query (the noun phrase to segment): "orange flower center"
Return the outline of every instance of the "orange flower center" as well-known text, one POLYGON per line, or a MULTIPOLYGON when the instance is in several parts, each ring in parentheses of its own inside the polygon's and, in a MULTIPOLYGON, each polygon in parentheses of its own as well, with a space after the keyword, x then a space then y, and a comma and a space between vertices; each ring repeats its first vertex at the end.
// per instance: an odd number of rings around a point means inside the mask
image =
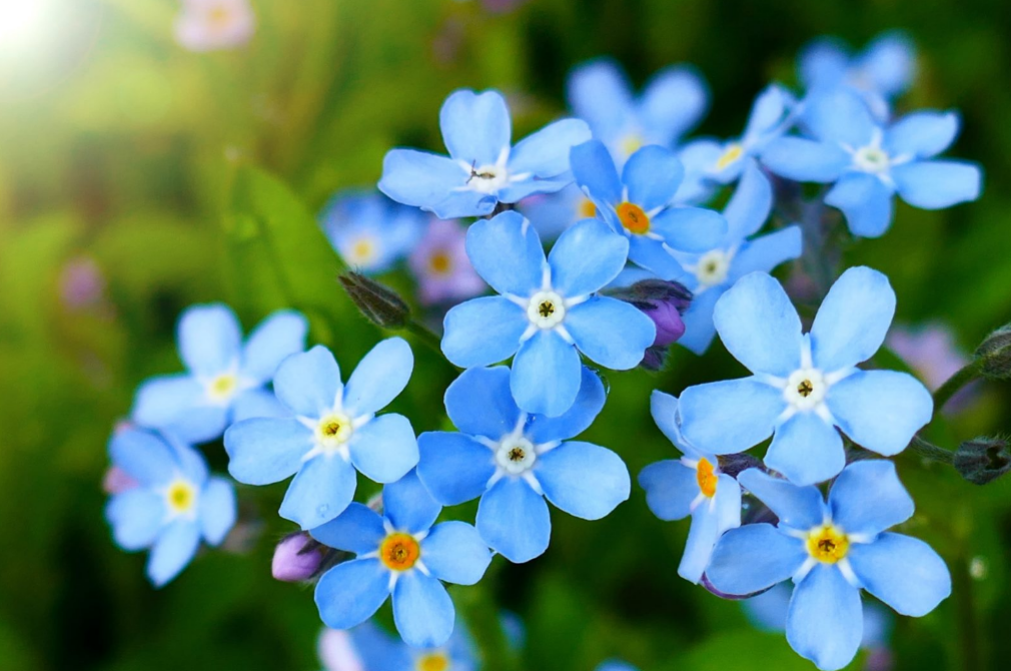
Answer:
POLYGON ((417 671, 448 671, 450 668, 450 661, 444 652, 427 653, 418 658, 416 665, 417 671))
POLYGON ((594 218, 596 215, 596 207, 590 199, 585 198, 581 200, 577 209, 580 218, 594 218))
POLYGON ((699 462, 697 468, 697 480, 700 491, 707 497, 712 498, 715 494, 718 482, 718 476, 715 472, 713 464, 703 457, 699 462))
POLYGON ((441 275, 446 274, 450 271, 452 264, 449 255, 444 251, 438 251, 431 255, 429 262, 430 268, 433 273, 441 275))
POLYGON ((384 540, 380 548, 380 558, 389 569, 396 571, 405 571, 413 568, 420 557, 420 546, 414 537, 405 533, 392 533, 384 540))
POLYGON ((650 220, 647 214, 638 205, 627 202, 622 202, 616 209, 620 221, 625 229, 632 233, 641 235, 647 233, 650 228, 650 220))

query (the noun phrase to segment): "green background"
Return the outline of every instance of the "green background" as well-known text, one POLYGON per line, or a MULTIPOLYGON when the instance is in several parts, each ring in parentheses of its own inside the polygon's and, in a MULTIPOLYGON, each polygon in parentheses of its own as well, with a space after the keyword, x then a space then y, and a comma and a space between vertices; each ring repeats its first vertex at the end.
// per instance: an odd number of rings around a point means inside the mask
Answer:
MULTIPOLYGON (((177 3, 165 0, 56 0, 51 29, 61 37, 21 58, 0 52, 0 664, 4 670, 308 670, 319 666, 314 644, 320 626, 309 588, 272 581, 268 568, 274 542, 291 528, 274 514, 285 487, 239 488, 247 539, 231 538, 228 551, 204 552, 174 583, 157 592, 144 581, 144 556, 124 554, 113 545, 102 515, 106 441, 115 422, 129 412, 133 390, 147 376, 179 370, 172 333, 178 313, 191 303, 222 300, 236 308, 247 330, 275 308, 292 305, 311 316, 311 342, 329 345, 347 370, 384 334, 358 317, 335 283, 338 260, 314 225, 313 216, 335 189, 375 183, 385 151, 396 144, 440 149, 437 108, 452 89, 494 87, 513 95, 517 138, 562 113, 565 74, 581 60, 607 53, 621 59, 638 85, 662 65, 685 61, 696 64, 711 84, 714 105, 700 130, 722 136, 740 133, 753 96, 771 79, 793 84, 795 53, 812 37, 833 33, 860 45, 884 28, 906 28, 921 50, 921 76, 903 107, 959 107, 965 126, 952 154, 981 162, 987 174, 981 201, 936 213, 899 205, 891 232, 848 249, 847 264, 867 263, 889 274, 899 297, 899 319, 910 324, 938 318, 952 326, 966 350, 1011 316, 1011 123, 1011 19, 1002 2, 942 0, 847 2, 704 0, 530 0, 512 14, 492 15, 473 0, 258 0, 258 31, 249 46, 228 52, 189 54, 171 38, 177 3), (60 300, 60 276, 68 263, 83 256, 96 262, 108 284, 102 301, 76 310, 60 300)), ((524 566, 501 567, 478 589, 457 588, 458 602, 483 615, 495 601, 525 618, 529 641, 521 668, 530 671, 588 671, 604 657, 619 656, 647 670, 812 669, 778 636, 752 631, 737 605, 716 599, 675 575, 688 523, 661 523, 650 514, 637 486, 630 500, 602 522, 582 522, 555 512, 553 543, 547 555, 524 566)), ((903 455, 897 462, 919 510, 903 530, 928 540, 952 567, 956 593, 927 618, 898 621, 894 638, 898 669, 1000 668, 1011 655, 1008 553, 1011 534, 1009 483, 969 486, 950 470, 903 455), (971 578, 967 567, 976 558, 986 570, 983 578, 971 578)), ((635 474, 648 463, 674 454, 648 416, 648 393, 743 373, 719 344, 702 360, 676 348, 669 372, 608 374, 611 399, 586 438, 617 450, 635 474)), ((411 385, 391 408, 408 415, 419 432, 445 423, 439 399, 455 370, 414 340, 418 363, 411 385)), ((972 410, 931 434, 949 448, 967 437, 1010 429, 1008 387, 988 383, 972 410)), ((227 466, 219 443, 204 449, 217 471, 227 466)))

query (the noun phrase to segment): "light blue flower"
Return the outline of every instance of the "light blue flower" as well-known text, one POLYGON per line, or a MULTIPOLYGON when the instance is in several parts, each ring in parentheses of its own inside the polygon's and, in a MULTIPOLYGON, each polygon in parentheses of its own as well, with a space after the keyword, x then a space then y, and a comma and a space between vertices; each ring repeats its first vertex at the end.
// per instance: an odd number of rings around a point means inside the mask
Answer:
POLYGON ((770 183, 754 162, 746 166, 737 188, 723 213, 728 225, 728 232, 720 242, 702 254, 672 253, 686 273, 677 279, 693 292, 694 297, 689 308, 682 316, 686 331, 678 342, 697 354, 705 352, 715 335, 713 312, 717 300, 741 277, 755 271, 771 272, 778 265, 788 260, 798 258, 802 251, 802 234, 799 226, 790 226, 761 237, 751 237, 760 230, 767 220, 772 209, 773 195, 770 183))
POLYGON ((307 325, 304 316, 292 311, 277 311, 261 323, 243 344, 241 327, 233 311, 223 304, 193 305, 184 312, 178 323, 177 338, 179 354, 188 372, 151 378, 142 384, 137 392, 131 417, 134 422, 143 427, 167 431, 190 443, 204 442, 218 438, 230 423, 251 417, 283 415, 283 410, 265 387, 272 379, 278 366, 285 357, 304 350, 307 325))
POLYGON ((553 240, 570 227, 583 219, 594 218, 597 212, 595 204, 583 192, 577 184, 573 183, 556 193, 535 195, 525 199, 518 204, 517 208, 519 212, 529 219, 541 238, 546 241, 553 240))
POLYGON ((717 301, 714 313, 715 326, 729 352, 754 374, 750 377, 692 386, 683 391, 679 406, 685 438, 700 451, 718 455, 743 451, 773 436, 764 463, 800 486, 823 481, 839 474, 846 462, 840 430, 858 445, 888 457, 903 450, 917 431, 932 418, 932 397, 921 383, 908 374, 883 370, 860 370, 856 365, 871 358, 882 344, 895 311, 895 295, 885 275, 863 266, 847 270, 836 282, 822 303, 809 334, 802 333, 801 321, 780 284, 768 274, 755 272, 741 279, 717 301))
POLYGON ((418 437, 422 457, 417 471, 434 498, 444 505, 457 505, 480 496, 476 527, 488 544, 512 562, 523 563, 543 554, 549 545, 551 525, 546 499, 567 513, 593 521, 607 515, 630 495, 630 479, 626 466, 615 452, 586 442, 568 441, 589 427, 604 405, 606 395, 602 382, 593 371, 583 366, 578 397, 568 412, 554 418, 524 412, 515 404, 510 389, 509 370, 503 367, 469 369, 450 385, 445 396, 446 412, 460 432, 427 432, 418 437))
POLYGON ((467 368, 490 365, 516 355, 512 365, 511 388, 518 405, 528 412, 558 417, 572 406, 580 387, 581 369, 580 352, 600 365, 620 371, 636 367, 655 338, 655 328, 651 319, 629 303, 595 294, 617 276, 625 264, 629 242, 600 221, 586 220, 567 230, 555 244, 547 260, 537 233, 520 214, 506 211, 489 220, 478 221, 468 230, 467 251, 476 271, 500 295, 474 299, 453 307, 446 316, 442 350, 452 363, 467 368))
POLYGON ((740 483, 778 515, 778 525, 750 524, 727 532, 718 543, 706 574, 716 589, 729 594, 744 595, 759 592, 791 578, 796 585, 786 619, 787 639, 793 649, 825 671, 843 668, 853 659, 862 641, 863 619, 860 590, 864 589, 901 614, 916 617, 926 615, 951 593, 951 578, 943 560, 922 540, 886 531, 912 517, 915 504, 901 484, 891 461, 859 461, 847 467, 832 485, 827 504, 816 487, 797 487, 752 468, 738 475, 740 483))
POLYGON ((680 576, 693 583, 698 583, 708 563, 715 544, 723 533, 741 524, 741 488, 733 477, 721 471, 717 457, 700 452, 685 440, 680 431, 677 398, 659 391, 654 391, 651 398, 651 409, 654 420, 660 429, 683 454, 679 460, 664 460, 647 466, 639 475, 639 483, 646 491, 648 507, 656 516, 665 521, 679 520, 691 515, 692 521, 686 546, 678 571, 680 576))
POLYGON ((609 660, 602 663, 596 667, 595 671, 638 671, 638 669, 627 663, 617 660, 609 660))
POLYGON ((668 251, 703 252, 714 247, 727 232, 727 223, 719 213, 703 208, 672 205, 683 176, 683 167, 673 152, 656 145, 647 146, 635 152, 626 163, 620 176, 612 158, 601 142, 594 140, 573 148, 571 154, 572 171, 578 185, 595 204, 597 217, 629 240, 629 260, 665 279, 676 279, 683 271, 668 251))
POLYGON ((709 105, 709 91, 703 79, 692 67, 683 65, 671 66, 657 72, 646 85, 640 96, 635 96, 625 74, 617 63, 609 59, 598 59, 582 64, 573 70, 568 80, 567 93, 570 106, 576 115, 588 123, 594 137, 605 143, 619 166, 643 146, 655 144, 670 148, 677 144, 680 138, 698 123, 709 105))
POLYGON ((473 526, 453 520, 432 527, 441 510, 413 471, 402 479, 384 487, 382 501, 385 511, 382 516, 365 505, 353 503, 338 517, 311 532, 315 539, 328 546, 356 554, 356 559, 338 564, 323 575, 316 587, 315 598, 322 619, 326 625, 335 629, 347 629, 368 620, 392 594, 395 625, 407 645, 423 648, 441 647, 447 643, 454 629, 455 611, 453 603, 442 582, 471 586, 481 579, 491 561, 491 553, 473 526))
POLYGON ((111 439, 109 449, 113 465, 126 473, 137 484, 111 496, 104 515, 112 527, 115 543, 128 552, 151 549, 147 565, 147 576, 155 586, 161 587, 176 577, 193 560, 201 540, 212 546, 219 545, 234 525, 236 518, 236 502, 232 484, 223 478, 209 476, 203 457, 195 450, 166 435, 131 427, 118 430, 111 439))
POLYGON ((398 414, 375 415, 405 389, 413 369, 413 355, 407 342, 400 338, 390 338, 379 343, 363 358, 345 386, 337 362, 331 352, 321 345, 286 359, 275 375, 274 388, 278 398, 291 414, 282 418, 255 418, 236 423, 225 433, 224 446, 230 457, 229 472, 241 483, 265 486, 295 476, 280 507, 279 515, 299 524, 305 531, 330 521, 345 510, 353 498, 357 485, 356 469, 374 481, 385 484, 399 480, 418 463, 418 450, 414 431, 408 419, 398 414))
POLYGON ((499 202, 514 203, 532 194, 557 192, 572 181, 569 169, 569 148, 590 139, 590 131, 585 122, 575 119, 565 119, 552 123, 511 147, 511 121, 504 97, 494 90, 478 94, 469 90, 458 90, 448 97, 440 111, 440 126, 449 157, 408 149, 394 149, 386 154, 379 189, 396 201, 432 212, 444 219, 491 214, 499 202))
POLYGON ((326 206, 321 218, 321 225, 334 248, 348 265, 367 275, 379 274, 388 270, 399 261, 404 259, 421 237, 427 225, 427 217, 414 209, 391 201, 381 194, 356 191, 346 191, 337 194, 326 206))
MULTIPOLYGON (((361 671, 476 671, 479 667, 478 657, 473 643, 462 622, 458 619, 449 640, 442 646, 430 648, 414 648, 395 638, 372 622, 366 622, 346 632, 327 630, 327 635, 345 634, 356 654, 361 671)), ((356 667, 349 668, 345 665, 333 666, 327 671, 353 671, 356 667)))
POLYGON ((924 209, 941 209, 977 199, 980 195, 982 174, 979 166, 965 161, 938 160, 934 158, 952 144, 959 130, 959 117, 953 112, 920 111, 906 116, 887 127, 878 126, 863 100, 847 89, 837 89, 831 92, 817 93, 805 102, 801 120, 811 137, 782 137, 770 143, 762 153, 762 162, 775 173, 792 180, 835 184, 825 197, 825 203, 843 211, 852 234, 864 237, 879 237, 891 226, 894 193, 911 205, 924 209))

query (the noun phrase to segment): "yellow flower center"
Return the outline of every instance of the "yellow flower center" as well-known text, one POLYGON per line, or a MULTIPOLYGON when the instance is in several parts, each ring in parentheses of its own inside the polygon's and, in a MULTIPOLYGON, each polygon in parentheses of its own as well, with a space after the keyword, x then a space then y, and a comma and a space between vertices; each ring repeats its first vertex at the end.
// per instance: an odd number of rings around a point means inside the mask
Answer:
POLYGON ((582 198, 577 207, 577 212, 580 219, 589 218, 594 218, 596 215, 596 206, 589 198, 582 198))
POLYGON ((396 571, 406 571, 412 568, 420 557, 420 545, 414 537, 405 533, 393 533, 386 537, 380 548, 380 557, 383 563, 390 569, 396 571))
POLYGON ((447 252, 441 250, 432 254, 429 260, 429 267, 432 272, 439 275, 444 275, 449 273, 452 267, 452 260, 447 252))
POLYGON ((716 162, 716 169, 720 172, 741 158, 744 153, 743 147, 737 143, 733 143, 728 146, 716 162))
POLYGON ((185 480, 179 479, 172 482, 169 486, 166 492, 166 497, 167 503, 171 511, 176 514, 183 514, 191 511, 195 505, 197 494, 196 489, 193 484, 185 480))
POLYGON ((637 151, 643 146, 644 142, 643 138, 637 134, 631 133, 623 138, 621 142, 621 148, 624 153, 629 156, 637 151))
POLYGON ((831 525, 825 525, 813 529, 808 533, 807 544, 808 552, 812 558, 824 563, 833 564, 843 559, 847 554, 850 543, 846 535, 839 529, 831 525))
POLYGON ((715 495, 718 482, 718 476, 712 463, 704 458, 700 458, 697 468, 697 480, 700 491, 707 497, 711 498, 715 495))
POLYGON ((430 652, 422 655, 417 659, 416 666, 417 671, 448 671, 450 668, 450 661, 446 654, 442 652, 430 652))
POLYGON ((354 242, 351 250, 352 262, 360 264, 367 263, 373 259, 374 255, 374 245, 371 239, 366 238, 362 238, 354 242))
POLYGON ((231 397, 235 393, 238 382, 237 376, 231 373, 226 373, 218 376, 211 381, 207 388, 209 396, 217 400, 225 400, 231 397))
POLYGON ((226 27, 230 22, 231 18, 231 14, 227 7, 219 5, 212 8, 208 14, 208 23, 214 28, 220 29, 226 27))
POLYGON ((650 220, 647 214, 638 205, 628 202, 622 202, 616 209, 617 214, 624 228, 632 233, 641 235, 647 233, 650 229, 650 220))
POLYGON ((318 437, 321 443, 325 446, 335 448, 347 442, 350 438, 353 431, 352 422, 350 418, 342 414, 335 414, 324 416, 319 422, 317 429, 318 437))

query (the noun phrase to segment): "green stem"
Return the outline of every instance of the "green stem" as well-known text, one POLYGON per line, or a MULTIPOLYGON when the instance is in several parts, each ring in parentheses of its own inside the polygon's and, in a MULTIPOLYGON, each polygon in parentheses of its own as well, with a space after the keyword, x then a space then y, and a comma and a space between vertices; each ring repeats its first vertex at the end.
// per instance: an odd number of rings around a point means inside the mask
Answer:
POLYGON ((954 374, 933 393, 934 405, 933 419, 938 416, 946 403, 959 391, 968 384, 980 376, 979 365, 975 362, 971 362, 954 374))
POLYGON ((913 439, 908 446, 908 450, 923 458, 951 465, 955 456, 953 452, 933 444, 921 438, 917 435, 913 439))
POLYGON ((441 355, 442 355, 441 344, 441 340, 438 335, 422 324, 411 318, 404 328, 410 333, 416 336, 425 344, 441 355))

